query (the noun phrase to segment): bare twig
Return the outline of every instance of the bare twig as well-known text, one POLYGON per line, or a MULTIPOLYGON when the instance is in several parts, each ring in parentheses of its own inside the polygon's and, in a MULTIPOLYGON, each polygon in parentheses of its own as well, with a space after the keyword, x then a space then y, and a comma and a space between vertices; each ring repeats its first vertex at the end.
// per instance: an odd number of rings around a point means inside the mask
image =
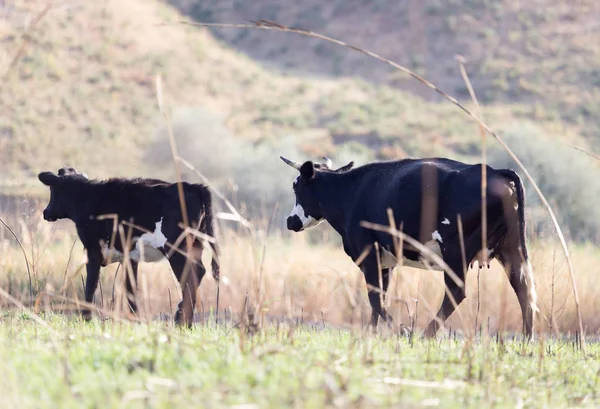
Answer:
POLYGON ((218 213, 217 217, 221 219, 235 221, 248 228, 252 228, 252 224, 246 219, 240 215, 240 214, 230 201, 211 183, 209 179, 205 176, 198 170, 189 162, 180 156, 179 155, 178 159, 181 163, 187 167, 199 176, 203 181, 225 204, 231 213, 218 213))
POLYGON ((0 287, 0 296, 1 296, 19 308, 22 308, 28 311, 28 313, 32 316, 34 320, 55 335, 58 333, 45 321, 34 312, 26 308, 21 302, 10 295, 10 294, 0 287))
POLYGON ((29 293, 30 297, 29 302, 33 301, 33 297, 32 278, 29 263, 27 255, 23 245, 22 244, 20 240, 12 229, 6 224, 2 218, 0 218, 0 223, 2 223, 13 236, 17 242, 17 243, 21 249, 25 260, 28 275, 29 285, 29 293))
POLYGON ((568 146, 585 154, 589 156, 598 160, 600 160, 600 156, 585 150, 572 144, 568 144, 568 146))
MULTIPOLYGON (((486 162, 487 158, 486 139, 486 133, 480 123, 479 128, 482 140, 481 187, 481 202, 482 206, 481 215, 481 258, 479 262, 487 267, 488 262, 487 247, 487 207, 486 203, 487 181, 487 171, 486 162)), ((470 95, 476 107, 477 115, 482 118, 481 109, 474 90, 464 66, 465 60, 461 55, 458 60, 462 77, 468 89, 470 95)), ((477 271, 477 307, 475 319, 475 333, 477 330, 481 304, 480 283, 481 264, 477 271)))

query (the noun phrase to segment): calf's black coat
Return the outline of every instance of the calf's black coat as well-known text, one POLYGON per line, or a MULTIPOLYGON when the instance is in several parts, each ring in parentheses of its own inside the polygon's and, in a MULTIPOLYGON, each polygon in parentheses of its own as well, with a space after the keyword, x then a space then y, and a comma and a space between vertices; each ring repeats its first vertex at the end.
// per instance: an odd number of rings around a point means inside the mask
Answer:
MULTIPOLYGON (((61 219, 71 219, 75 224, 77 233, 87 253, 87 275, 85 287, 85 301, 91 303, 98 284, 100 267, 115 261, 126 252, 139 257, 130 260, 132 274, 127 274, 126 281, 127 293, 131 310, 136 312, 135 290, 138 262, 146 260, 141 252, 135 250, 137 243, 149 232, 158 232, 159 241, 154 237, 158 257, 172 253, 168 260, 181 286, 183 300, 178 306, 175 321, 179 323, 192 324, 197 289, 206 271, 201 259, 203 242, 195 238, 189 253, 185 240, 178 240, 182 232, 183 215, 176 183, 169 183, 158 179, 136 178, 132 179, 116 178, 101 181, 91 180, 74 169, 63 167, 55 174, 51 172, 43 172, 38 175, 39 180, 50 188, 50 201, 43 213, 44 219, 51 222, 61 219), (119 232, 118 224, 122 222, 123 231, 119 232), (114 249, 115 253, 108 254, 109 249, 114 249)), ((214 238, 211 194, 207 187, 201 184, 182 182, 188 221, 190 225, 206 235, 214 238)), ((218 247, 216 242, 210 242, 213 254, 211 266, 214 279, 219 280, 218 247)), ((82 312, 85 318, 90 318, 90 308, 84 308, 82 312)))

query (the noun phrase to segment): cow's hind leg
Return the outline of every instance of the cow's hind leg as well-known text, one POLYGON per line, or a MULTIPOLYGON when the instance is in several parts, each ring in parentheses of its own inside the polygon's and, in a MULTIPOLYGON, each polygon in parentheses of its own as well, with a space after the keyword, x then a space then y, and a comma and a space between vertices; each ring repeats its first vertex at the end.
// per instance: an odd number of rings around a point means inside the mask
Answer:
POLYGON ((436 334, 440 327, 455 310, 461 302, 465 299, 466 295, 464 284, 464 274, 461 273, 462 269, 461 264, 455 263, 448 263, 450 267, 453 271, 463 283, 461 284, 456 282, 448 273, 444 272, 444 277, 445 291, 442 304, 435 317, 429 324, 424 332, 424 336, 429 337, 435 337, 436 334))
POLYGON ((527 338, 531 338, 533 334, 534 315, 537 310, 536 301, 536 292, 532 269, 529 261, 524 259, 519 249, 514 246, 502 246, 497 256, 498 259, 508 274, 509 281, 518 298, 522 314, 523 326, 523 331, 527 338))
POLYGON ((137 284, 137 279, 138 263, 134 261, 131 261, 131 268, 129 272, 128 269, 125 269, 126 279, 126 293, 129 306, 130 309, 134 314, 137 313, 137 306, 135 301, 137 292, 136 290, 137 284))
POLYGON ((179 325, 191 326, 193 322, 193 315, 196 303, 196 293, 206 270, 199 257, 195 261, 181 254, 176 253, 172 255, 169 261, 174 273, 179 281, 182 293, 182 300, 178 305, 175 317, 175 323, 179 325))

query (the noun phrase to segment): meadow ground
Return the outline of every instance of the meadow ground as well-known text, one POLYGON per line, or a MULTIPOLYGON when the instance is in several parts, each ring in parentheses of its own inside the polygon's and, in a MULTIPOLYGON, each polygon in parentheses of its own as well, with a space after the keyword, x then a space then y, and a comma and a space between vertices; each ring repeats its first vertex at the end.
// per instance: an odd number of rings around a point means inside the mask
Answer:
MULTIPOLYGON (((139 266, 139 322, 123 320, 116 314, 123 305, 123 280, 115 265, 102 270, 102 285, 95 295, 96 319, 86 324, 70 313, 81 299, 85 257, 69 223, 43 223, 36 208, 26 217, 9 219, 27 255, 34 299, 30 300, 28 273, 21 250, 4 228, 1 232, 0 286, 11 295, 2 297, 0 321, 0 407, 64 407, 348 407, 594 407, 600 405, 600 347, 596 340, 599 326, 595 272, 599 256, 593 247, 570 245, 579 291, 582 317, 588 340, 585 352, 578 348, 573 336, 577 321, 565 263, 556 242, 535 238, 529 245, 538 288, 540 313, 537 325, 537 341, 525 344, 507 334, 520 332, 521 320, 516 299, 499 264, 481 271, 478 284, 476 268, 467 275, 467 297, 435 341, 419 339, 421 331, 434 314, 442 298, 441 273, 405 268, 397 271, 386 301, 397 322, 416 327, 413 338, 396 335, 385 329, 374 335, 364 329, 370 314, 363 277, 332 238, 329 229, 318 229, 313 236, 267 232, 266 226, 256 226, 252 233, 227 229, 221 230, 222 258, 219 316, 233 316, 232 320, 205 320, 190 330, 175 329, 169 320, 156 319, 170 315, 181 296, 166 262, 139 266), (246 304, 258 311, 254 325, 238 317, 246 304), (289 317, 285 324, 275 324, 265 317, 289 317), (29 306, 30 310, 16 307, 10 296, 29 306)), ((200 302, 196 312, 210 315, 216 308, 216 284, 208 274, 199 289, 200 302)))
POLYGON ((242 408, 275 407, 403 407, 494 408, 597 407, 600 403, 600 344, 589 344, 585 355, 570 342, 548 340, 526 344, 522 342, 483 337, 471 343, 446 337, 433 341, 394 336, 380 336, 331 328, 317 329, 305 326, 267 326, 250 335, 246 327, 236 328, 229 324, 215 325, 213 321, 190 330, 173 329, 165 322, 136 324, 97 320, 87 323, 59 314, 42 314, 45 324, 34 321, 29 313, 6 312, 0 317, 0 397, 0 406, 8 408, 77 408, 114 407, 143 408, 204 407, 209 408, 232 407, 242 408))

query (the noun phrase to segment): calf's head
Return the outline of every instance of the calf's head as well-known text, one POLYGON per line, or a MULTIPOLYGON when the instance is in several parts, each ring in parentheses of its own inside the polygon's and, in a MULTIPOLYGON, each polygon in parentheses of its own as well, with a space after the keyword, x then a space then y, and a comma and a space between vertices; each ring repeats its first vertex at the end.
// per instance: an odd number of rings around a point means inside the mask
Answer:
POLYGON ((298 170, 300 174, 296 178, 293 184, 293 189, 295 196, 295 204, 290 214, 287 218, 287 228, 292 231, 299 232, 310 227, 316 226, 324 220, 319 193, 317 189, 320 177, 322 172, 326 172, 337 173, 346 171, 352 168, 353 162, 337 170, 331 170, 331 160, 327 158, 322 158, 326 161, 321 164, 315 163, 308 161, 302 164, 280 157, 286 164, 298 170))
POLYGON ((50 187, 50 200, 43 212, 44 219, 51 222, 65 218, 70 218, 75 208, 75 197, 77 181, 87 180, 87 176, 78 172, 73 168, 67 167, 60 168, 57 174, 48 171, 39 173, 38 178, 42 183, 50 187))

